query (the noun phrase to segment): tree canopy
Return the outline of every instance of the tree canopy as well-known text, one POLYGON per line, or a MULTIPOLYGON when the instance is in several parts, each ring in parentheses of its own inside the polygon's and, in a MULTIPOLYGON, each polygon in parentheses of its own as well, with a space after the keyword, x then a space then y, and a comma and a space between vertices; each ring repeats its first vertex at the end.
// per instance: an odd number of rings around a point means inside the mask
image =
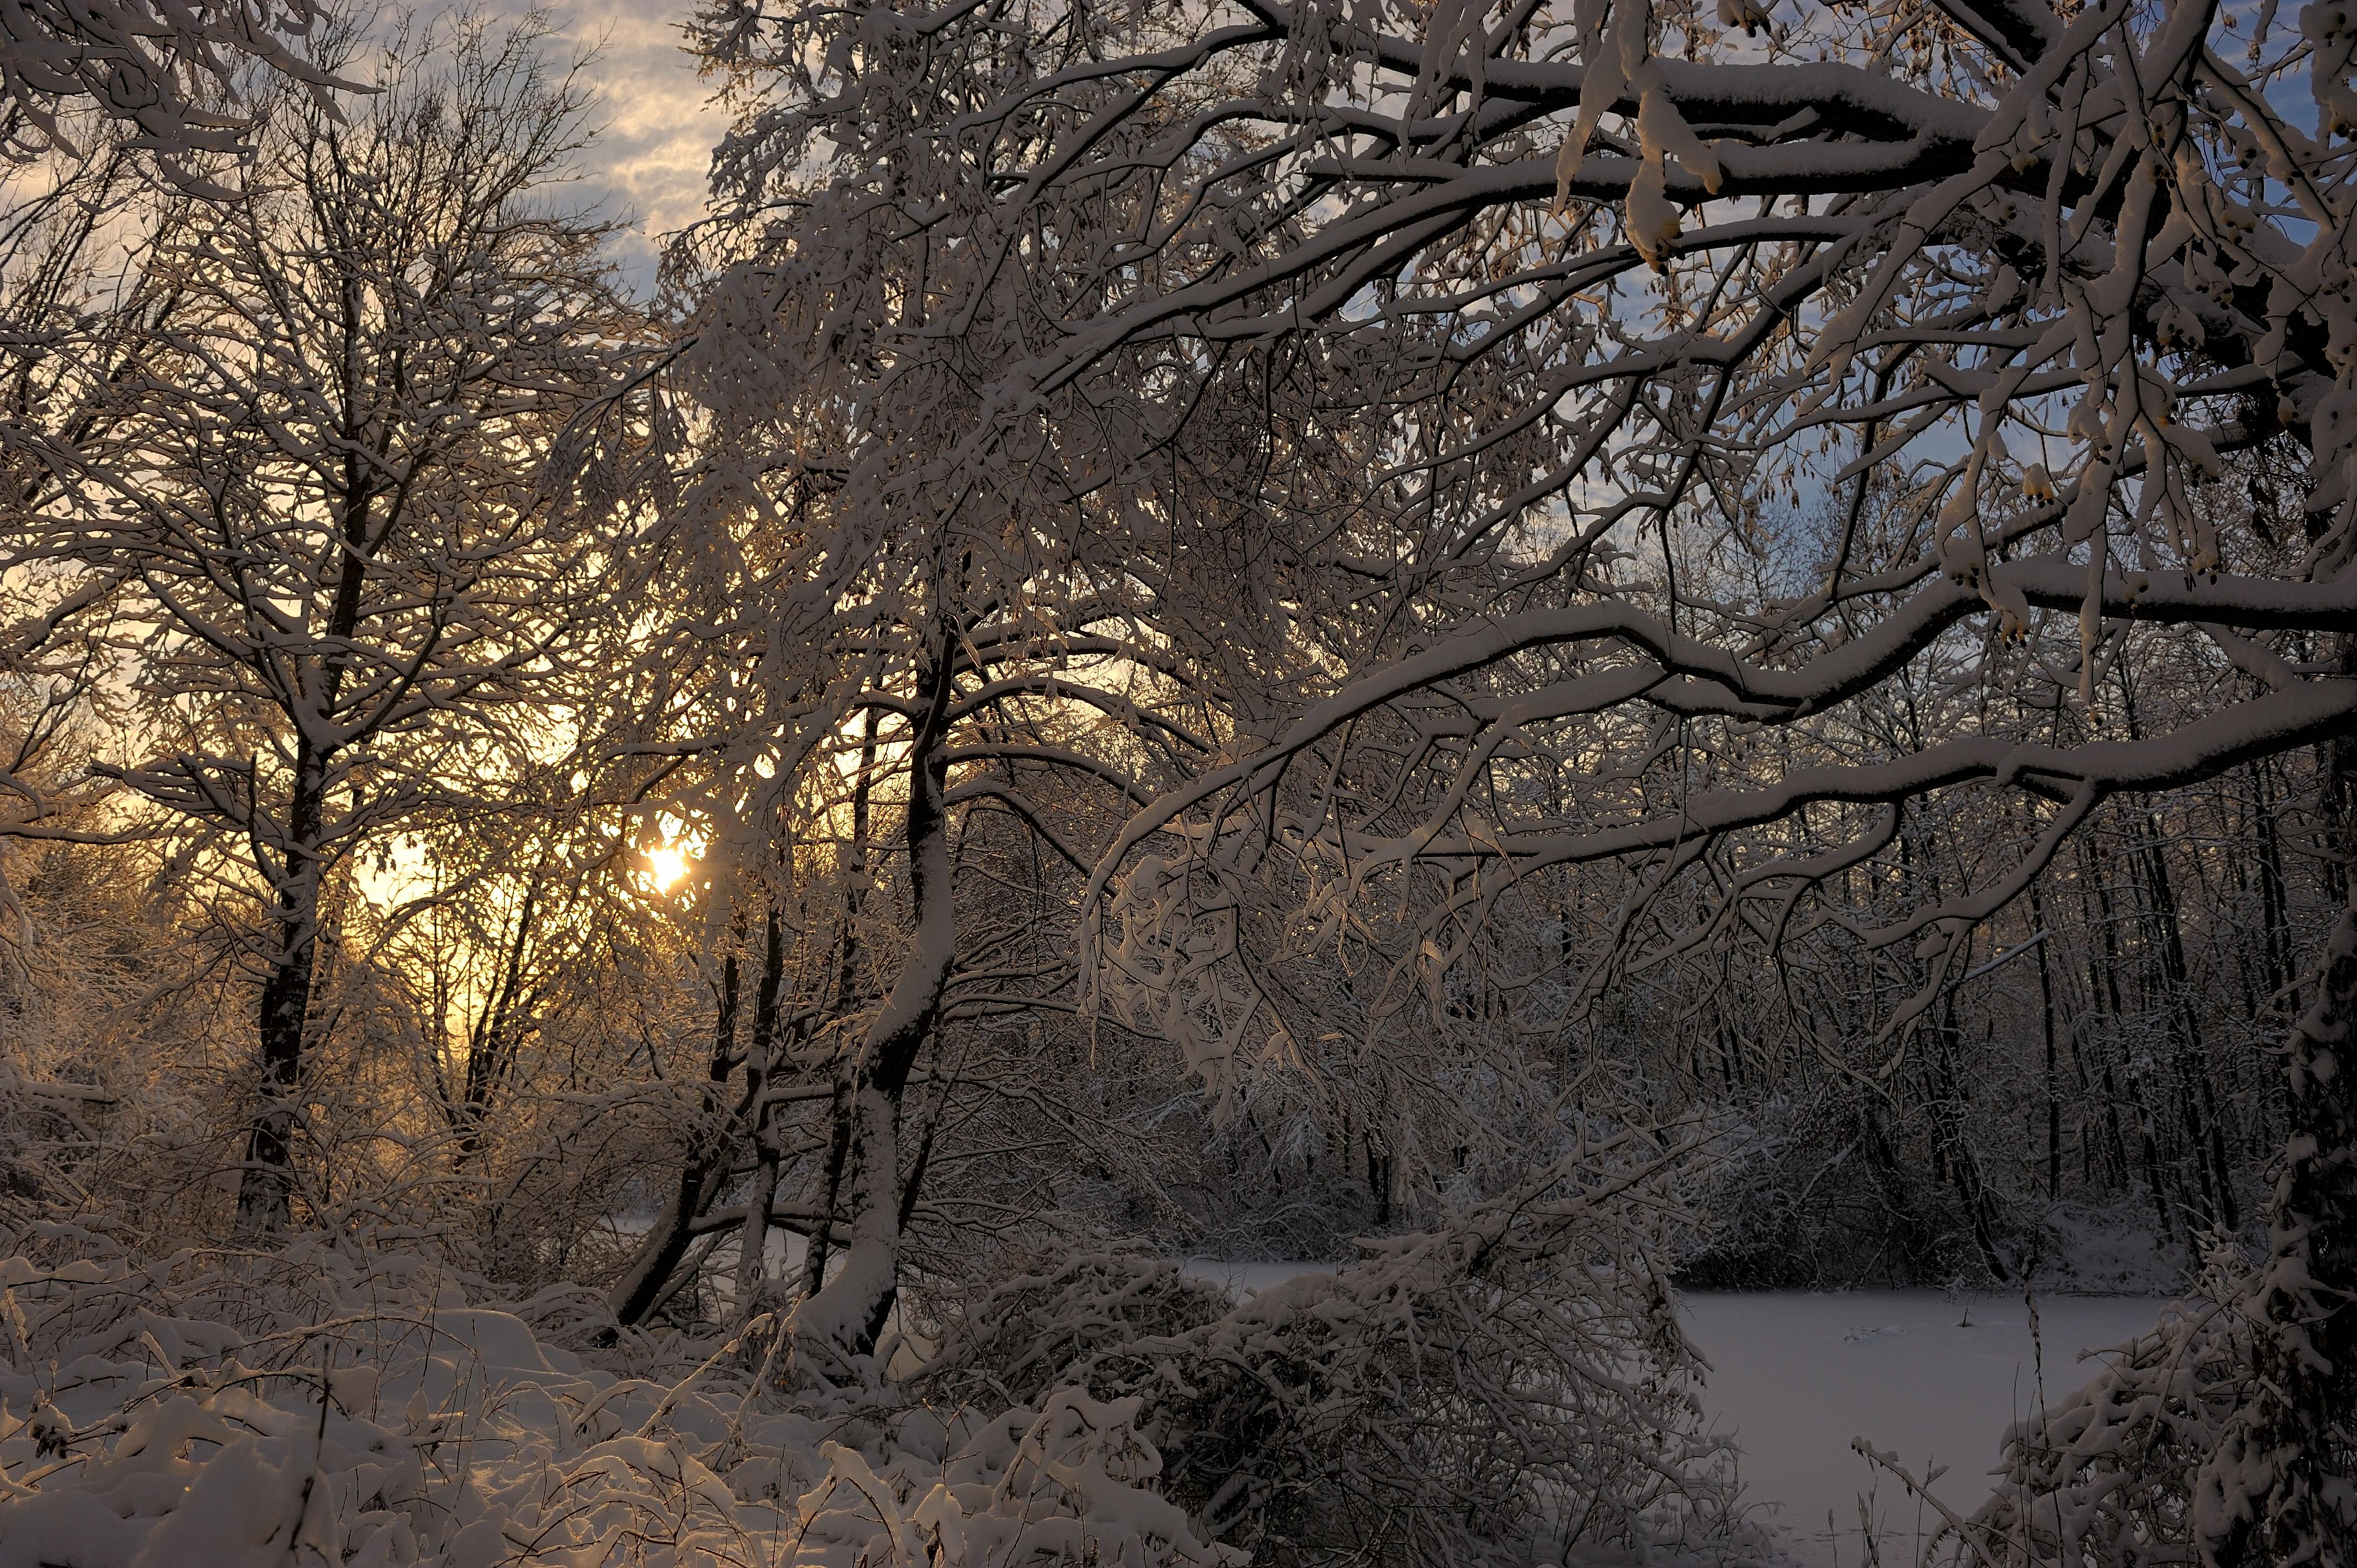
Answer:
POLYGON ((424 1236, 519 1293, 592 1283, 600 1352, 667 1323, 769 1343, 760 1383, 816 1411, 1010 1404, 1047 1424, 1150 1411, 1174 1561, 1518 1552, 1564 1498, 1612 1542, 1734 1538, 1666 1281, 1864 1279, 2080 1285, 2087 1236, 2122 1236, 2220 1309, 2178 1318, 2007 1450, 2006 1489, 1953 1537, 2012 1561, 2328 1563, 2357 1538, 2357 1089, 2341 1067, 2357 998, 2357 11, 2159 0, 1570 0, 709 1, 688 30, 732 113, 705 220, 671 241, 657 300, 627 299, 602 258, 608 223, 556 204, 588 105, 535 61, 544 25, 409 35, 376 96, 333 113, 327 55, 287 64, 245 161, 199 137, 104 281, 93 225, 56 200, 16 227, 5 719, 18 936, 9 977, 38 1125, 11 1155, 47 1206, 109 1205, 181 1172, 151 1240, 233 1231, 424 1236), (1352 1255, 1334 1283, 1257 1305, 1214 1302, 1151 1254, 1218 1246, 1352 1255), (106 865, 146 875, 135 941, 66 913, 106 865), (39 982, 35 951, 106 978, 79 993, 39 982))

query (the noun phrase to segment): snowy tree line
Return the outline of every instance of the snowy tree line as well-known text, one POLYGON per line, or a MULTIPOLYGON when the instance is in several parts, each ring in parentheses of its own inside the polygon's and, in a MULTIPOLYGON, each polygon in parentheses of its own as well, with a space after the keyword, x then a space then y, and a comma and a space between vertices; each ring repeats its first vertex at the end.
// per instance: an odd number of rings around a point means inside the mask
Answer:
MULTIPOLYGON (((590 1369, 499 1353, 570 1424, 501 1473, 568 1552, 653 1551, 650 1509, 720 1557, 769 1551, 754 1492, 850 1502, 911 1563, 963 1555, 1024 1464, 1070 1525, 971 1548, 1287 1562, 1504 1560, 1586 1540, 1752 1552, 1695 1416, 1668 1283, 2201 1283, 2207 1300, 2081 1396, 2075 1434, 2017 1432, 2000 1498, 1950 1541, 1984 1558, 2335 1562, 2353 1537, 2357 1107, 2338 1064, 2357 989, 2350 794, 2357 706, 2350 15, 2182 5, 1389 4, 789 5, 725 0, 690 28, 737 118, 715 156, 713 217, 674 242, 652 301, 617 280, 609 220, 568 196, 597 109, 537 20, 361 27, 303 8, 32 10, 13 20, 0 594, 0 1020, 16 1373, 47 1410, 0 1436, 78 1477, 7 1494, 46 1531, 144 1453, 109 1410, 193 1398, 301 1497, 267 1548, 462 1562, 428 1473, 312 1514, 336 1380, 317 1324, 370 1292, 424 1314, 495 1299, 590 1369), (568 1514, 548 1498, 619 1376, 673 1388, 639 1423, 694 1456, 568 1514), (1189 1251, 1358 1259, 1330 1282, 1235 1305, 1159 1260, 1189 1251), (707 1376, 792 1427, 665 1428, 707 1376), (74 1345, 141 1388, 72 1403, 38 1369, 74 1345), (103 1305, 146 1294, 202 1335, 142 1348, 103 1305), (220 1357, 277 1344, 238 1416, 220 1357)), ((337 1440, 371 1455, 443 1429, 425 1391, 337 1440)), ((352 1364, 431 1389, 438 1350, 371 1341, 352 1364)))

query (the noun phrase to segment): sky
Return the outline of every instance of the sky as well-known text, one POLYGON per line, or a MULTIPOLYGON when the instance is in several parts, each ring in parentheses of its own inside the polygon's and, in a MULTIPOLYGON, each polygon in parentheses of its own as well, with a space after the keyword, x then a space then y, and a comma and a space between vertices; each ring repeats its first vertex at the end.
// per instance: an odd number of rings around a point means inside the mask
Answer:
MULTIPOLYGON (((603 44, 591 73, 602 94, 605 132, 584 157, 582 194, 600 198, 611 211, 627 213, 636 220, 636 231, 624 242, 624 263, 641 288, 651 285, 660 235, 694 220, 703 207, 709 155, 726 124, 726 116, 708 103, 712 85, 697 77, 694 59, 681 48, 680 27, 692 12, 690 0, 545 0, 544 5, 565 41, 579 48, 603 44)), ((503 10, 521 11, 521 0, 506 0, 503 10)))

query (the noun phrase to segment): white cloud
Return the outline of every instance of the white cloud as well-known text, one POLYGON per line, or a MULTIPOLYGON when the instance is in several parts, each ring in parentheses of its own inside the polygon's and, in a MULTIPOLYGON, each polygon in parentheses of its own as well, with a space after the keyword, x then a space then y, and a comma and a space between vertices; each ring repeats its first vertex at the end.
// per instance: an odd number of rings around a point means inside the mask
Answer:
POLYGON ((634 231, 622 246, 629 272, 643 286, 651 283, 661 236, 687 225, 703 212, 710 153, 726 127, 726 116, 708 102, 713 85, 697 76, 695 59, 682 48, 682 27, 691 12, 687 5, 627 0, 547 0, 547 10, 565 45, 598 52, 589 72, 602 97, 600 121, 607 128, 584 156, 581 193, 633 220, 634 231))

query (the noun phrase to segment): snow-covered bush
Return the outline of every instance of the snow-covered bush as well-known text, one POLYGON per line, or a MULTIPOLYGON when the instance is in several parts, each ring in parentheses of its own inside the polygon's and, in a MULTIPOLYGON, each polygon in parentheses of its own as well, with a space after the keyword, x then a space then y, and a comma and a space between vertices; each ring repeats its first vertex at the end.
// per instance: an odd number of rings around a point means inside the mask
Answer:
POLYGON ((1970 1520, 1951 1521, 1939 1544, 1993 1568, 2062 1563, 2133 1568, 2227 1560, 2219 1548, 2234 1523, 2218 1484, 2223 1466, 2228 1482, 2251 1478, 2233 1444, 2235 1428, 2258 1392, 2269 1327, 2252 1312, 2257 1273, 2238 1248, 2213 1248, 2196 1294, 2167 1309, 2154 1330, 2104 1353, 2095 1376, 2008 1430, 1995 1493, 1970 1520))
POLYGON ((2252 1365, 2248 1322, 2230 1308, 2188 1304, 2170 1309, 2155 1330, 2117 1349, 2091 1380, 2007 1432, 1999 1482, 1990 1500, 1964 1527, 1985 1557, 2007 1564, 2083 1563, 2129 1568, 2198 1561, 2192 1503, 2197 1475, 2215 1449, 2225 1421, 2248 1392, 2252 1365))
POLYGON ((1163 1455, 1163 1486, 1215 1539, 1251 1550, 1255 1563, 1505 1562, 1576 1545, 1735 1545, 1722 1444, 1704 1434, 1693 1394, 1702 1366, 1680 1332, 1665 1283, 1650 1269, 1645 1238, 1674 1208, 1667 1189, 1672 1161, 1623 1145, 1600 1159, 1578 1155, 1429 1231, 1362 1244, 1366 1256, 1331 1274, 1308 1274, 1231 1305, 1163 1260, 1092 1252, 1049 1266, 1032 1257, 997 1288, 967 1303, 923 1384, 952 1407, 997 1396, 1037 1400, 1050 1385, 1082 1389, 1097 1401, 1137 1402, 1139 1428, 1163 1455))
POLYGON ((1953 1147, 1944 1172, 1918 1155, 1940 1137, 1938 1103, 1894 1102, 1850 1085, 1830 1085, 1804 1095, 1770 1094, 1755 1104, 1726 1107, 1725 1157, 1715 1162, 1694 1197, 1706 1222, 1676 1259, 1676 1277, 1686 1289, 1843 1289, 1957 1282, 2011 1288, 2025 1273, 2044 1292, 2169 1295, 2182 1287, 2188 1273, 2185 1245, 2157 1227, 2152 1190, 2140 1177, 2122 1176, 2116 1188, 2083 1182, 2061 1198, 2042 1191, 2036 1149, 2009 1142, 2022 1118, 1991 1113, 1966 1125, 1972 1144, 1953 1147), (1976 1180, 1968 1185, 1954 1179, 1967 1158, 1976 1180))
POLYGON ((1799 1097, 1778 1095, 1727 1113, 1739 1122, 1727 1157, 1715 1164, 1695 1199, 1710 1221, 1678 1264, 1679 1280, 1690 1289, 1835 1289, 1984 1276, 1966 1217, 1953 1193, 1924 1164, 1901 1155, 1908 1130, 1863 1095, 1836 1090, 1799 1097))
MULTIPOLYGON (((316 1563, 377 1568, 490 1568, 494 1564, 794 1564, 917 1568, 1089 1563, 1143 1568, 1237 1561, 1194 1538, 1181 1511, 1154 1489, 1160 1457, 1135 1427, 1136 1402, 1096 1402, 1073 1390, 989 1416, 905 1411, 888 1427, 880 1412, 791 1408, 741 1341, 709 1347, 682 1369, 678 1346, 627 1336, 608 1365, 592 1364, 541 1337, 584 1328, 582 1293, 554 1292, 504 1311, 470 1304, 458 1279, 425 1260, 307 1238, 282 1255, 185 1252, 147 1263, 119 1254, 48 1264, 22 1255, 0 1261, 7 1369, 0 1374, 0 1568, 259 1568, 316 1563)), ((102 1252, 97 1239, 50 1229, 39 1248, 102 1252)))
POLYGON ((1235 1305, 1227 1291, 1188 1273, 1175 1262, 1142 1252, 1088 1250, 1063 1252, 1049 1249, 1010 1257, 997 1277, 950 1305, 944 1348, 927 1368, 922 1382, 929 1391, 960 1404, 998 1398, 1016 1404, 1037 1401, 1060 1382, 1082 1375, 1109 1359, 1142 1356, 1222 1318, 1235 1305))

